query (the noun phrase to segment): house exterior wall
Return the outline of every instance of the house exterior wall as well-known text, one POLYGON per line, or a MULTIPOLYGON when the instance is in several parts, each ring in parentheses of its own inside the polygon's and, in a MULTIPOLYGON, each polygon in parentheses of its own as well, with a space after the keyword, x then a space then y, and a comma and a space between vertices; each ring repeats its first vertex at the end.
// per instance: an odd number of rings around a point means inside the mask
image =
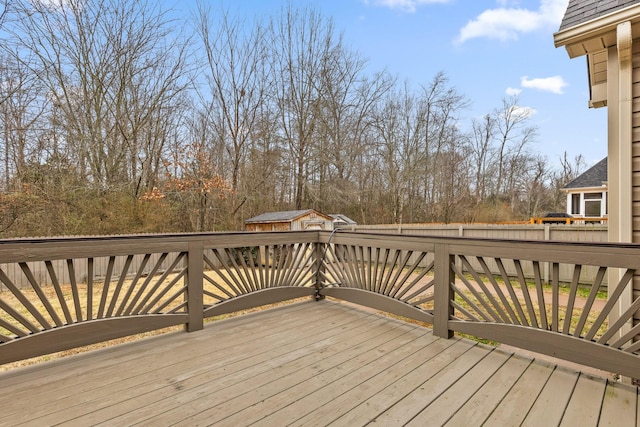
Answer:
MULTIPOLYGON (((608 86, 608 139, 609 165, 608 174, 609 204, 613 207, 609 219, 609 242, 640 243, 640 39, 624 40, 625 34, 630 35, 630 28, 623 25, 618 26, 618 45, 608 48, 607 82, 608 86), (624 43, 630 43, 629 57, 625 58, 624 43)), ((616 310, 611 315, 609 321, 614 322, 621 312, 636 298, 640 295, 640 276, 634 276, 632 291, 624 293, 616 310)), ((609 273, 609 284, 616 283, 620 278, 620 273, 614 270, 609 273)), ((640 312, 636 312, 628 328, 640 324, 640 312)))
MULTIPOLYGON (((632 56, 632 117, 631 121, 632 145, 632 158, 631 162, 632 176, 632 195, 633 237, 632 241, 635 243, 640 243, 640 38, 633 39, 632 56)), ((640 276, 634 277, 634 286, 632 299, 640 297, 640 276)), ((640 310, 634 316, 634 325, 640 324, 640 310)))

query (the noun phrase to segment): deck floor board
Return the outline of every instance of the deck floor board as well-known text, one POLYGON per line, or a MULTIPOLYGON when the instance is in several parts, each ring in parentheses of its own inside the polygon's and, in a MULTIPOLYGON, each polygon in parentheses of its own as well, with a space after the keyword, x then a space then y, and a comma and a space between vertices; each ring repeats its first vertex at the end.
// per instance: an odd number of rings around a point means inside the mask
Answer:
POLYGON ((192 333, 177 332, 7 372, 0 373, 0 397, 3 401, 0 426, 87 425, 127 425, 312 426, 403 425, 558 425, 638 425, 639 419, 638 389, 467 340, 436 338, 429 329, 334 301, 299 303, 206 324, 204 330, 192 333))

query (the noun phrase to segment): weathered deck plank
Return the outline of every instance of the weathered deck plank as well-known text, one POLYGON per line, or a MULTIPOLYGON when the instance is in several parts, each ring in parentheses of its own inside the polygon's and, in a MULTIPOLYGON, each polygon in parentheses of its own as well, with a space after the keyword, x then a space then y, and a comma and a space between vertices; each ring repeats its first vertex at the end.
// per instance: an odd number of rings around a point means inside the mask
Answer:
MULTIPOLYGON (((155 345, 162 337, 147 340, 128 346, 121 346, 121 351, 114 355, 100 359, 95 364, 91 363, 91 369, 88 373, 86 363, 82 372, 74 366, 77 358, 70 359, 71 368, 68 375, 59 369, 51 373, 49 369, 38 370, 33 374, 11 378, 15 382, 21 380, 20 388, 27 394, 14 396, 8 401, 18 405, 17 411, 22 412, 14 418, 20 421, 24 417, 34 418, 41 413, 47 416, 47 421, 57 421, 59 417, 70 417, 76 412, 82 414, 83 408, 90 406, 94 411, 100 407, 108 407, 113 399, 126 399, 129 393, 141 395, 162 387, 156 379, 178 374, 185 360, 189 360, 192 365, 190 375, 197 376, 200 370, 223 364, 226 357, 238 357, 244 354, 259 356, 252 341, 234 339, 232 344, 222 344, 213 350, 204 342, 200 345, 185 346, 183 339, 188 338, 193 344, 211 339, 223 340, 245 334, 264 334, 268 340, 279 325, 282 332, 279 336, 283 339, 293 330, 312 330, 314 322, 324 321, 326 315, 335 314, 331 311, 327 313, 304 312, 310 323, 300 326, 293 322, 285 323, 275 310, 259 322, 251 322, 252 316, 247 316, 247 319, 237 318, 239 329, 227 330, 221 329, 215 337, 198 337, 182 333, 175 334, 173 340, 163 340, 162 345, 155 345), (27 396, 42 402, 36 410, 24 411, 20 403, 27 396), (144 353, 145 365, 140 365, 140 357, 144 353), (102 384, 100 388, 96 389, 96 384, 102 384)), ((344 318, 342 324, 354 320, 351 316, 343 317, 346 312, 336 312, 344 318)), ((10 415, 15 411, 10 403, 4 408, 10 415)))
POLYGON ((3 401, 1 425, 172 425, 266 425, 320 425, 355 426, 375 422, 380 425, 551 425, 636 425, 639 420, 638 389, 614 383, 456 337, 450 340, 436 338, 429 329, 331 301, 306 302, 216 322, 195 333, 175 333, 0 374, 0 397, 3 401))
MULTIPOLYGON (((532 364, 532 359, 519 357, 514 355, 481 387, 478 390, 446 423, 446 425, 453 426, 458 426, 481 425, 492 413, 499 404, 504 400, 505 396, 511 393, 517 393, 513 389, 516 384, 521 384, 520 378, 528 372, 532 364)), ((434 407, 437 411, 437 405, 431 405, 430 408, 434 407)), ((504 423, 497 423, 493 425, 504 425, 504 423)), ((522 411, 522 406, 517 410, 522 411)))
MULTIPOLYGON (((494 409, 485 407, 484 411, 491 411, 486 419, 481 420, 489 425, 520 425, 524 420, 531 408, 539 397, 543 388, 547 382, 555 367, 542 363, 537 362, 535 363, 530 363, 524 372, 510 389, 504 391, 507 393, 494 409)), ((465 413, 461 410, 454 418, 461 421, 458 425, 463 425, 464 417, 459 417, 465 413)))
POLYGON ((543 387, 533 404, 523 423, 524 426, 540 426, 541 424, 558 425, 561 420, 579 376, 579 373, 560 368, 555 368, 543 387))
POLYGON ((591 377, 584 375, 580 375, 576 384, 576 387, 572 395, 561 422, 560 426, 597 426, 600 413, 606 387, 606 380, 598 378, 591 377), (586 406, 585 402, 590 402, 586 406))
POLYGON ((608 385, 604 399, 602 409, 600 426, 614 426, 618 427, 635 426, 637 421, 636 416, 638 409, 638 405, 637 392, 633 393, 628 387, 621 387, 619 384, 613 383, 608 385))
MULTIPOLYGON (((419 361, 413 371, 395 381, 381 391, 362 401, 350 401, 346 399, 341 400, 338 410, 331 412, 338 416, 335 420, 331 420, 330 425, 343 426, 349 426, 361 424, 363 420, 372 420, 373 416, 383 412, 394 403, 435 375, 448 367, 452 361, 457 360, 476 344, 466 340, 458 340, 434 357, 426 361, 419 361)), ((293 425, 322 425, 316 411, 298 422, 293 425)))
MULTIPOLYGON (((195 347, 186 345, 174 355, 169 368, 160 372, 153 370, 132 381, 128 379, 111 383, 107 394, 99 399, 92 398, 68 410, 49 415, 46 421, 61 422, 72 419, 77 423, 85 425, 107 422, 112 425, 112 421, 125 424, 133 420, 139 421, 166 411, 173 405, 180 407, 184 400, 197 402, 198 397, 207 396, 207 402, 213 392, 219 393, 227 384, 258 375, 273 367, 297 356, 297 349, 311 346, 306 352, 313 353, 325 339, 333 343, 336 328, 354 333, 371 323, 373 327, 385 319, 372 318, 371 314, 359 312, 351 314, 332 310, 324 313, 316 308, 304 313, 302 317, 282 318, 274 324, 261 325, 261 320, 255 324, 255 329, 219 337, 214 334, 194 344, 201 353, 194 358, 195 347), (178 400, 174 399, 176 392, 180 392, 178 400), (319 323, 325 325, 317 332, 319 323), (261 342, 256 342, 253 338, 259 338, 261 342)), ((152 367, 163 366, 155 358, 152 367)), ((180 339, 188 335, 181 333, 180 339)))

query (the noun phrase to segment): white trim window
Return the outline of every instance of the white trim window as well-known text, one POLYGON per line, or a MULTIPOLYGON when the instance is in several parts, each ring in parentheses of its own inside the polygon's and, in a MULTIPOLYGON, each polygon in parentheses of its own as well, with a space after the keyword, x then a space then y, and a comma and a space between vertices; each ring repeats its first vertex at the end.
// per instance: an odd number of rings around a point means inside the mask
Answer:
POLYGON ((595 191, 592 189, 591 191, 573 192, 567 194, 567 199, 568 207, 567 212, 578 217, 606 217, 608 214, 607 191, 595 191))

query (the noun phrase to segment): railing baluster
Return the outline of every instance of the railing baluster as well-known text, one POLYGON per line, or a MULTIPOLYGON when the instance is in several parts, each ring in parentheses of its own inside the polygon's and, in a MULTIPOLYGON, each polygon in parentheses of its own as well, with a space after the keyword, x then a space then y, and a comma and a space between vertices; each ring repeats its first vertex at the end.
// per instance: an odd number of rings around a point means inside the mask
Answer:
POLYGON ((125 281, 133 260, 133 255, 128 255, 126 259, 125 263, 123 267, 118 281, 110 302, 107 312, 106 317, 112 317, 115 309, 115 306, 119 297, 125 281))
MULTIPOLYGON (((468 304, 472 306, 477 313, 487 321, 494 321, 499 322, 501 319, 497 312, 493 308, 485 299, 465 277, 455 264, 452 267, 453 271, 466 287, 485 309, 482 310, 474 303, 461 291, 454 285, 452 285, 456 294, 465 300, 468 304)), ((483 294, 488 297, 488 293, 483 294)))
POLYGON ((130 298, 136 287, 140 279, 143 275, 147 264, 152 254, 145 254, 138 268, 135 276, 129 285, 127 291, 120 304, 116 312, 116 316, 120 316, 123 312, 127 306, 130 301, 130 298))
POLYGON ((390 297, 395 298, 397 293, 401 288, 404 283, 404 281, 400 279, 401 274, 406 267, 412 255, 413 251, 406 251, 402 259, 400 264, 397 266, 396 271, 392 280, 392 286, 388 294, 390 297))
POLYGON ((607 271, 607 267, 600 267, 596 275, 594 282, 591 287, 588 298, 587 299, 582 310, 582 313, 574 331, 574 336, 581 337, 589 314, 596 298, 600 287, 607 271))
MULTIPOLYGON (((5 301, 0 300, 0 309, 4 310, 10 317, 27 328, 30 332, 35 333, 40 332, 41 328, 40 328, 25 317, 16 310, 11 306, 4 302, 5 301)), ((6 329, 9 329, 15 333, 19 336, 25 336, 28 334, 26 332, 22 331, 14 326, 11 326, 6 329)))
POLYGON ((559 280, 559 263, 553 263, 552 266, 552 326, 551 330, 555 332, 559 331, 559 280))
POLYGON ((69 275, 70 284, 76 313, 76 321, 80 323, 83 319, 83 316, 80 298, 77 282, 73 259, 67 259, 67 268, 69 275))
MULTIPOLYGON (((617 285, 615 285, 613 292, 610 293, 609 298, 602 310, 600 314, 594 322, 585 337, 586 340, 593 340, 596 334, 605 320, 609 315, 616 304, 620 296, 635 274, 635 270, 627 269, 617 285)), ((610 282, 609 287, 610 288, 612 284, 610 282)))
POLYGON ((549 329, 547 311, 544 294, 541 272, 540 271, 540 263, 537 261, 533 261, 533 267, 534 279, 536 287, 538 303, 538 306, 540 314, 540 320, 542 329, 547 330, 549 329))
POLYGON ((568 299, 566 308, 565 319, 563 329, 563 334, 568 335, 570 332, 570 327, 572 322, 574 307, 575 299, 577 294, 577 290, 582 267, 582 266, 578 264, 574 266, 574 270, 568 299))
POLYGON ((97 318, 102 318, 106 304, 107 298, 109 293, 109 289, 115 261, 115 256, 109 257, 107 270, 103 284, 102 292, 98 311, 97 318))
POLYGON ((492 285, 501 302, 509 316, 512 324, 520 324, 518 318, 511 305, 508 301, 506 297, 499 284, 498 284, 486 262, 482 257, 478 257, 477 259, 485 275, 489 281, 492 285))
POLYGON ((63 322, 62 321, 52 306, 46 295, 44 293, 40 285, 35 278, 30 268, 27 263, 21 262, 23 263, 19 263, 21 270, 22 268, 23 273, 29 282, 32 288, 36 293, 40 301, 43 305, 56 326, 62 326, 63 322))
MULTIPOLYGON (((501 321, 506 323, 510 323, 508 316, 500 306, 497 301, 487 287, 484 282, 473 268, 468 260, 464 255, 460 255, 459 258, 464 266, 470 273, 491 304, 488 304, 478 296, 477 297, 493 317, 495 321, 501 321)), ((465 283, 470 290, 474 293, 473 285, 467 281, 461 273, 457 274, 465 283)))
POLYGON ((393 260, 389 265, 388 270, 386 273, 386 277, 383 284, 382 288, 381 293, 387 296, 391 288, 390 287, 390 283, 392 284, 391 278, 394 270, 397 265, 401 250, 395 249, 393 251, 393 260))
POLYGON ((151 282, 153 278, 157 273, 160 267, 168 255, 168 253, 164 252, 155 264, 137 291, 124 312, 125 315, 130 315, 137 305, 140 298, 144 297, 148 287, 151 282))
MULTIPOLYGON (((2 282, 36 321, 45 329, 49 329, 52 327, 50 324, 42 315, 38 310, 9 278, 1 268, 0 270, 0 282, 2 282)), ((39 328, 27 321, 26 323, 21 321, 26 326, 33 332, 39 331, 39 328)), ((12 317, 16 318, 15 313, 12 317)), ((23 316, 19 317, 26 320, 23 316)))
POLYGON ((501 258, 495 258, 496 263, 508 292, 511 298, 510 304, 515 308, 519 316, 519 323, 526 326, 530 325, 526 317, 518 298, 514 291, 513 286, 509 277, 507 273, 501 258))
POLYGON ((87 259, 87 293, 86 316, 86 320, 93 320, 93 293, 94 259, 95 258, 91 257, 87 259))
POLYGON ((533 327, 538 328, 538 320, 534 310, 531 298, 524 274, 522 266, 520 260, 515 259, 514 262, 520 287, 524 297, 526 306, 529 314, 530 323, 533 327))

